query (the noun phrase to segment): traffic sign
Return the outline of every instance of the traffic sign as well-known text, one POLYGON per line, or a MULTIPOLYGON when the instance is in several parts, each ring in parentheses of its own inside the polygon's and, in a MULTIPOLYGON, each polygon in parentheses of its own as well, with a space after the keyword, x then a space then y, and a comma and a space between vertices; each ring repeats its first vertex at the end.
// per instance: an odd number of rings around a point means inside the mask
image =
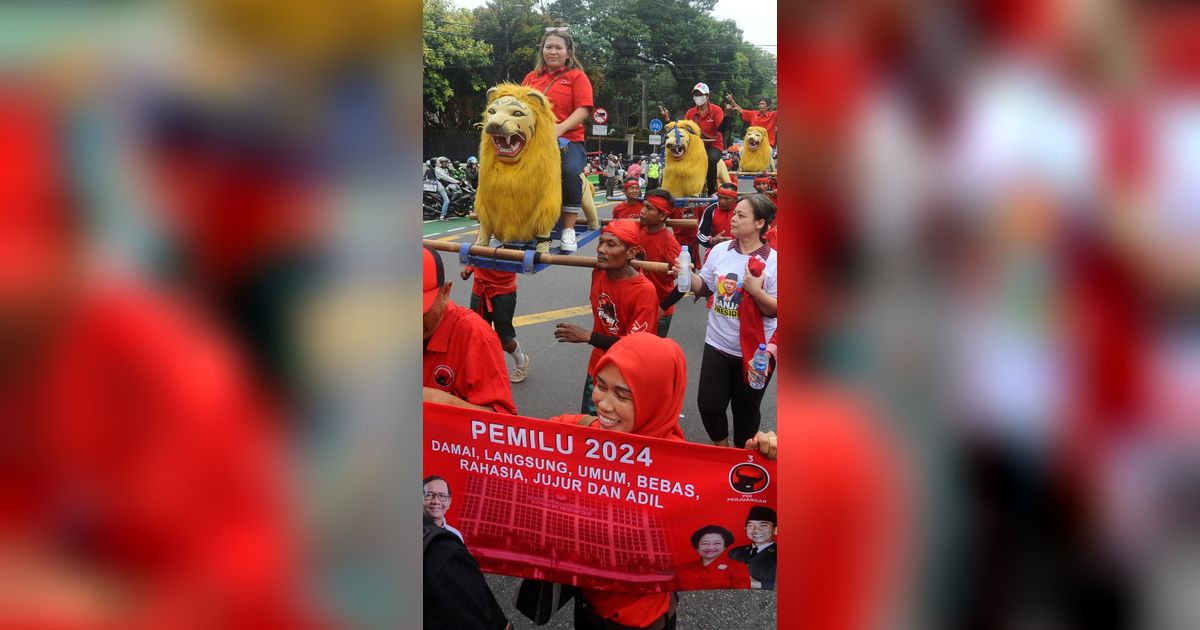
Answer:
POLYGON ((593 125, 592 132, 593 130, 593 135, 608 135, 608 130, 606 125, 596 124, 598 125, 593 125))
POLYGON ((660 119, 654 118, 649 123, 649 130, 657 134, 663 128, 663 124, 660 119))
POLYGON ((661 135, 649 135, 649 143, 652 145, 657 145, 661 144, 661 135))
POLYGON ((603 108, 596 108, 593 113, 592 117, 596 124, 600 125, 604 125, 608 118, 608 112, 603 108))

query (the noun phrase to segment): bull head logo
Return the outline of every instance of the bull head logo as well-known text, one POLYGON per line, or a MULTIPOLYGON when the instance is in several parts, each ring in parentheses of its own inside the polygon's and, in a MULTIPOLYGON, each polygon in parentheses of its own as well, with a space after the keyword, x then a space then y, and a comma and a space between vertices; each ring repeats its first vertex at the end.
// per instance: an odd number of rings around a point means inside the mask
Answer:
POLYGON ((746 494, 754 494, 765 490, 770 482, 770 477, 766 469, 754 463, 741 463, 731 469, 729 475, 729 481, 731 488, 738 492, 746 494))

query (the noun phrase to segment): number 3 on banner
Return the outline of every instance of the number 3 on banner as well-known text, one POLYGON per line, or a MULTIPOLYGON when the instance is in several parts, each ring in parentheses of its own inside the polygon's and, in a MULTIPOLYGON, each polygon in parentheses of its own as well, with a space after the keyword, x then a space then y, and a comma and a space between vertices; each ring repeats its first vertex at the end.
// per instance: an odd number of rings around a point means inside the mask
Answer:
POLYGON ((650 447, 644 447, 634 456, 635 449, 632 445, 624 444, 619 445, 609 441, 600 441, 594 438, 588 438, 584 441, 588 448, 585 457, 596 459, 601 459, 611 462, 618 462, 628 464, 642 463, 647 467, 652 467, 652 459, 650 455, 650 447))

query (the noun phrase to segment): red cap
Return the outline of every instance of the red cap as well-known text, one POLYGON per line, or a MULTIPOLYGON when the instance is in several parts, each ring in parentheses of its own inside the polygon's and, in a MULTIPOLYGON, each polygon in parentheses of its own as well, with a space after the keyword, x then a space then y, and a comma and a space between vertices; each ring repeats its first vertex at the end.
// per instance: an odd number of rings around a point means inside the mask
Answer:
POLYGON ((445 283, 444 268, 440 256, 426 245, 424 249, 423 270, 423 313, 429 311, 436 299, 440 289, 445 283))
POLYGON ((641 246, 640 237, 640 224, 636 221, 613 221, 604 228, 603 233, 608 233, 612 234, 629 246, 641 246))

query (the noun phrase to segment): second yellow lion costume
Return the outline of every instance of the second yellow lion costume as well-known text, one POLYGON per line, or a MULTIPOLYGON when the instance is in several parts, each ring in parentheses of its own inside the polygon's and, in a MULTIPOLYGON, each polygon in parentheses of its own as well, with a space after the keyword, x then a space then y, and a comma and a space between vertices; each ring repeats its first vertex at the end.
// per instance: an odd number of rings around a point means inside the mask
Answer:
POLYGON ((739 170, 745 172, 756 173, 775 170, 774 161, 771 154, 771 147, 767 141, 768 137, 767 130, 760 126, 751 126, 746 131, 740 154, 739 170))

